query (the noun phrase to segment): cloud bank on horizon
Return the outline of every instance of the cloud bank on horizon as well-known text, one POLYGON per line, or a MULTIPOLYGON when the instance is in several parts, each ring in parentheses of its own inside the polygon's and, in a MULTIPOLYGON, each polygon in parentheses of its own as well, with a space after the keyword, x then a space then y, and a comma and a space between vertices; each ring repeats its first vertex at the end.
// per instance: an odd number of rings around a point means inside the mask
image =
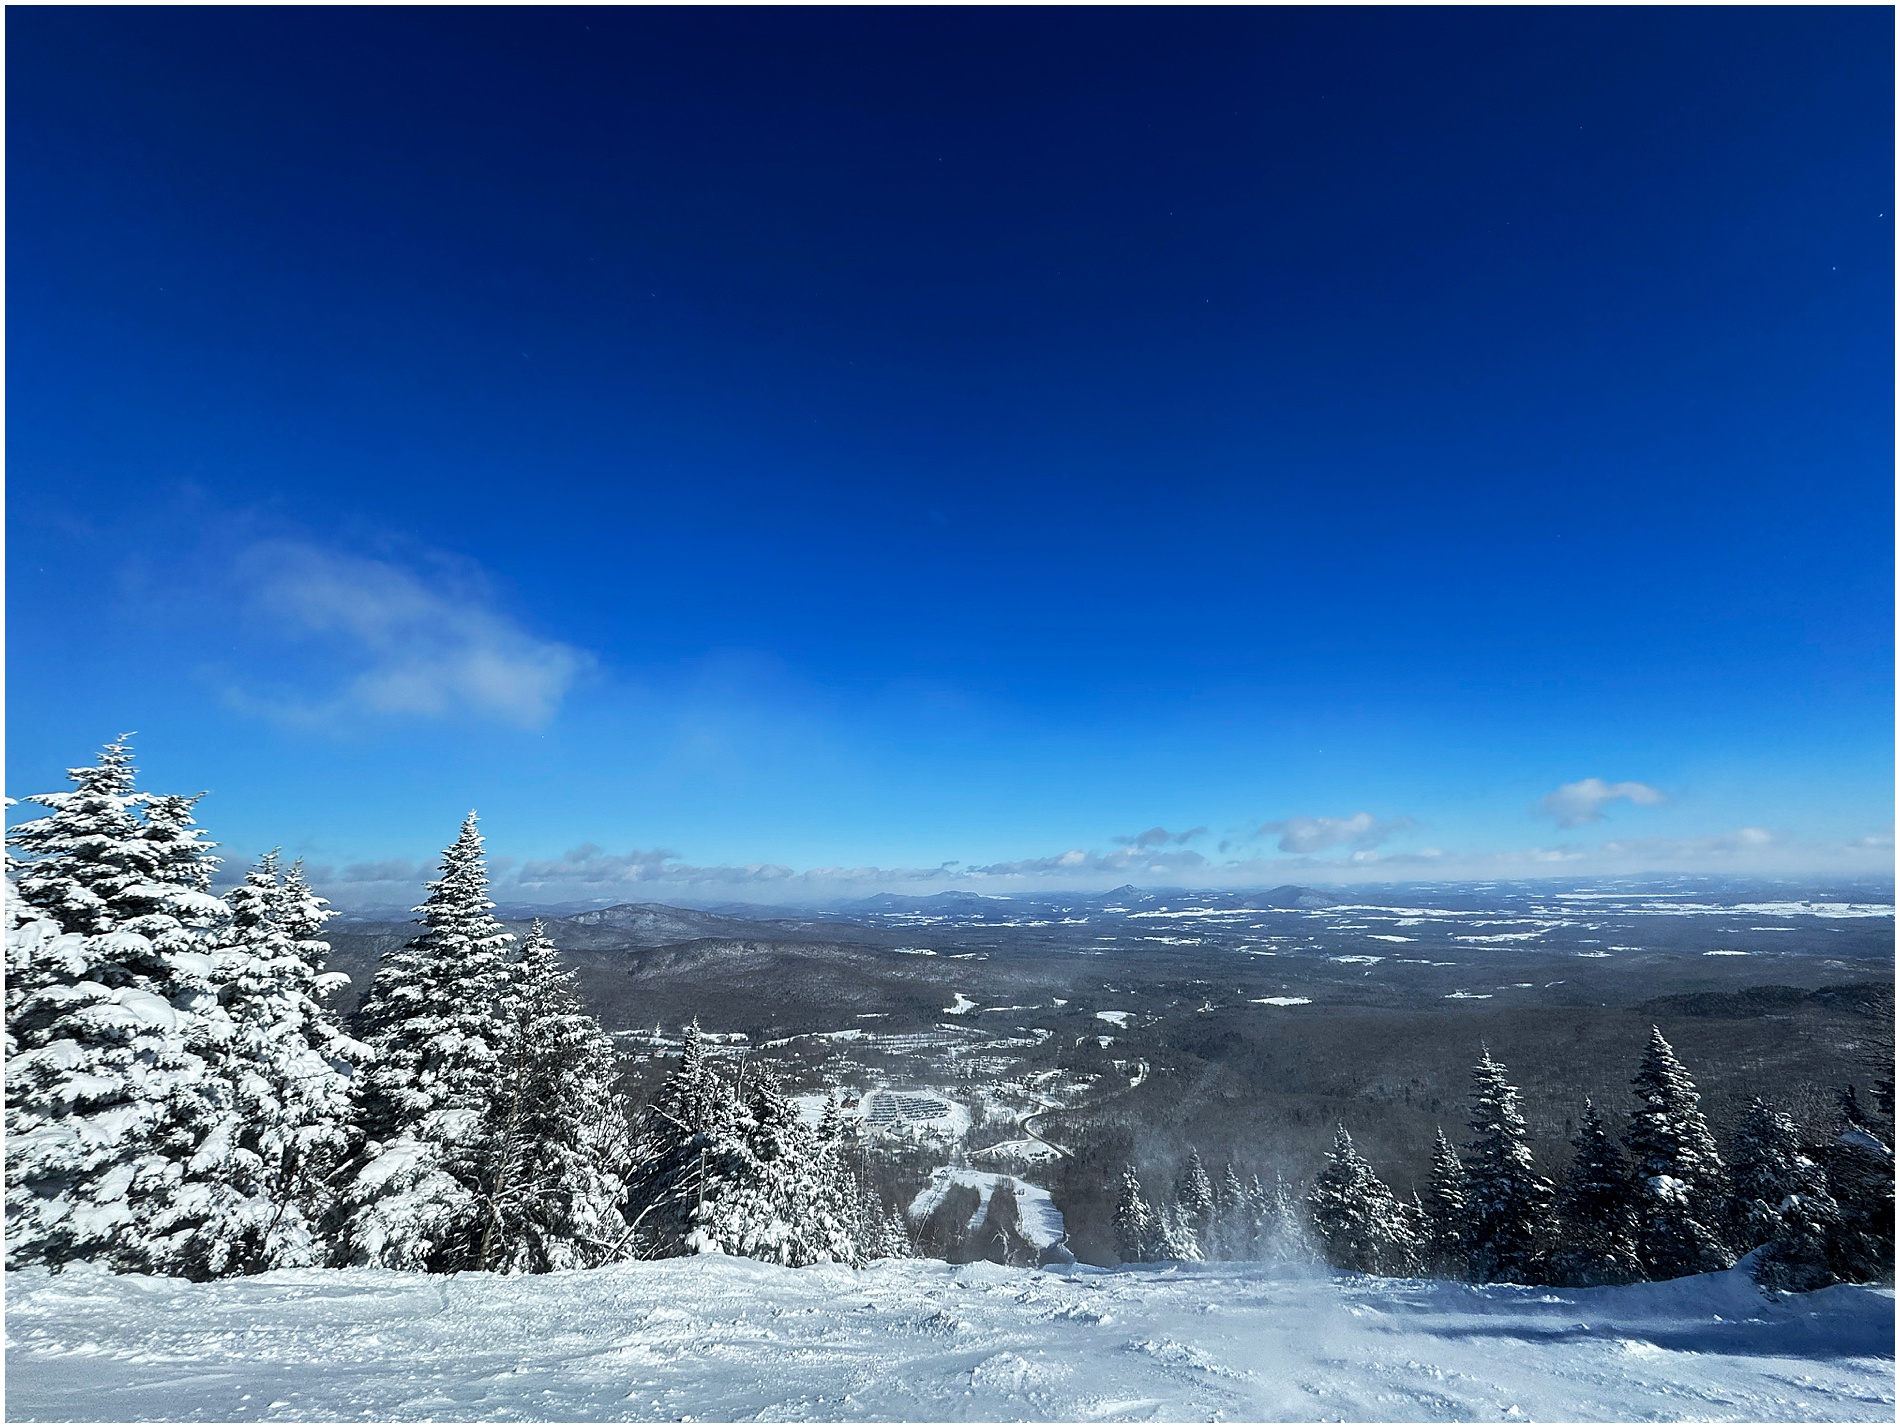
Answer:
MULTIPOLYGON (((1121 884, 1191 888, 1240 888, 1287 883, 1421 882, 1694 872, 1711 874, 1865 876, 1892 872, 1893 838, 1875 834, 1844 844, 1803 843, 1760 827, 1745 827, 1702 838, 1619 839, 1592 845, 1554 845, 1511 850, 1459 851, 1428 847, 1399 854, 1357 848, 1347 857, 1257 855, 1215 860, 1192 851, 1123 845, 1105 853, 1076 848, 1048 856, 975 865, 953 861, 927 867, 861 865, 800 868, 774 863, 696 865, 663 848, 616 853, 585 843, 551 859, 519 859, 501 853, 490 860, 495 896, 506 901, 547 903, 682 899, 791 904, 882 892, 927 893, 956 890, 1023 894, 1099 891, 1121 884)), ((409 901, 433 873, 433 864, 412 858, 312 868, 318 886, 344 908, 396 905, 409 901)))

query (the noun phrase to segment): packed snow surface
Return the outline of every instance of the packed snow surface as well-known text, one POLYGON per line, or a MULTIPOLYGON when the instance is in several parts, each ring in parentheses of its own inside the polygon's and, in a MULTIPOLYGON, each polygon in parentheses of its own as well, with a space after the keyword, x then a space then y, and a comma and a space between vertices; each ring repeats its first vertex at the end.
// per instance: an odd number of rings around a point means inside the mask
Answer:
POLYGON ((81 1269, 8 1275, 6 1414, 13 1420, 817 1420, 1833 1420, 1890 1421, 1894 1416, 1893 1292, 1845 1286, 1787 1299, 1764 1296, 1739 1272, 1614 1290, 1562 1291, 1291 1273, 1253 1264, 1050 1272, 916 1260, 798 1270, 711 1256, 534 1277, 426 1276, 387 1271, 289 1271, 200 1285, 81 1269))

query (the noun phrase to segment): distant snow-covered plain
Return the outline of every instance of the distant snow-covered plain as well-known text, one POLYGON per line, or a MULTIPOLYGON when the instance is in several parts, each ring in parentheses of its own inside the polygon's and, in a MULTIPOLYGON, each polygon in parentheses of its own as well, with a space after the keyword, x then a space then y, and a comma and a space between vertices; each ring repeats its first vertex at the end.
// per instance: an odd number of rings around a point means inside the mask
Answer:
POLYGON ((423 1276, 385 1271, 293 1271, 202 1285, 76 1269, 8 1276, 6 1412, 10 1420, 1147 1420, 1568 1420, 1893 1421, 1893 1291, 1844 1286, 1796 1297, 1764 1296, 1740 1271, 1620 1289, 1564 1291, 1336 1276, 1243 1264, 1051 1272, 924 1261, 796 1270, 715 1256, 540 1277, 423 1276))

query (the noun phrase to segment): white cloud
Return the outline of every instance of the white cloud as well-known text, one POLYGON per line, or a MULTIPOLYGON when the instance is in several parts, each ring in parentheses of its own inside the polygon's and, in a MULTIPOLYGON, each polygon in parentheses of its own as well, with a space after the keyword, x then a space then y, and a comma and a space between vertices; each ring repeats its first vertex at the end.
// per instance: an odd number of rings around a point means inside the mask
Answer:
POLYGON ((343 712, 428 717, 470 713, 527 728, 542 726, 551 718, 575 680, 593 661, 585 651, 531 634, 497 608, 478 573, 469 567, 442 567, 427 575, 393 562, 334 552, 297 541, 270 541, 251 547, 237 566, 259 611, 298 634, 329 641, 352 671, 341 688, 319 704, 245 701, 291 717, 322 719, 343 712))
POLYGON ((1602 820, 1605 804, 1625 799, 1640 806, 1658 806, 1666 801, 1665 795, 1652 786, 1634 781, 1612 783, 1593 777, 1564 785, 1545 796, 1541 803, 1542 810, 1555 820, 1559 828, 1568 828, 1602 820))
POLYGON ((1163 827, 1156 826, 1134 835, 1121 835, 1111 840, 1118 845, 1145 848, 1159 847, 1169 844, 1184 844, 1207 833, 1208 829, 1204 824, 1175 834, 1163 827))
POLYGON ((1415 826, 1414 820, 1403 817, 1391 820, 1379 820, 1366 811, 1346 817, 1298 817, 1263 824, 1256 831, 1256 836, 1280 834, 1277 846, 1280 851, 1304 855, 1343 845, 1362 851, 1378 847, 1392 837, 1415 826))

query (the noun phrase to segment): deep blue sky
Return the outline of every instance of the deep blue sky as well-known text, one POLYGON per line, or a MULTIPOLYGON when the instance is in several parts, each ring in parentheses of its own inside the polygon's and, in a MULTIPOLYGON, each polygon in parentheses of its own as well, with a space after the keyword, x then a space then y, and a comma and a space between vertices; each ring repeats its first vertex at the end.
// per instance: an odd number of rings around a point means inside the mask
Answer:
POLYGON ((9 792, 33 793, 127 728, 156 787, 210 790, 203 818, 235 855, 278 844, 328 867, 340 896, 407 895, 350 865, 427 857, 477 805, 497 855, 541 860, 546 893, 781 896, 892 880, 729 876, 722 868, 998 866, 1074 883, 1658 868, 1867 870, 1890 864, 1892 816, 1892 12, 1884 8, 1472 10, 45 10, 8 11, 9 792), (1115 839, 1206 828, 1155 858, 1115 839), (706 873, 657 874, 656 849, 706 873))

